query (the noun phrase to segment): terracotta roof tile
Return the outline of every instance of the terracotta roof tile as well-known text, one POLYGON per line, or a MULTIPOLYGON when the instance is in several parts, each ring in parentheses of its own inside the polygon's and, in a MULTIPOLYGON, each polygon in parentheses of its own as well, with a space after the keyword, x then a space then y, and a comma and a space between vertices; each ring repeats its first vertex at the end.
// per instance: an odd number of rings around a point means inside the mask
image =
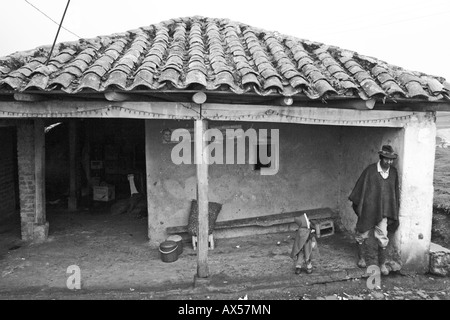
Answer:
POLYGON ((57 45, 47 65, 48 47, 13 54, 0 58, 0 90, 12 90, 19 92, 38 89, 44 91, 61 90, 69 94, 76 94, 86 90, 102 92, 116 88, 126 91, 138 89, 159 90, 175 89, 182 90, 200 86, 208 90, 228 91, 237 94, 252 92, 262 95, 277 94, 281 96, 304 95, 311 99, 321 99, 338 95, 368 99, 372 97, 394 98, 399 97, 430 100, 449 99, 450 85, 445 79, 403 69, 372 57, 360 55, 356 52, 252 27, 238 22, 196 16, 175 19, 125 32, 57 45))

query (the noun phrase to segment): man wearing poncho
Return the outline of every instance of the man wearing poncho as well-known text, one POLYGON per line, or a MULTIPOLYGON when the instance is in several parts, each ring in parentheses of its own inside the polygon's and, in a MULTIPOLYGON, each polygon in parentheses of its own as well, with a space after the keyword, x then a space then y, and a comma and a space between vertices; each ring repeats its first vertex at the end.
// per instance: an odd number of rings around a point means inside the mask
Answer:
POLYGON ((378 257, 380 269, 383 275, 390 274, 386 266, 386 248, 389 241, 388 236, 388 232, 394 232, 398 226, 399 198, 399 191, 398 174, 396 168, 392 166, 393 162, 397 157, 393 149, 390 145, 384 145, 379 152, 379 161, 368 166, 363 172, 359 178, 349 198, 353 203, 353 209, 358 217, 355 238, 358 248, 358 266, 362 268, 366 268, 366 263, 364 258, 365 250, 365 242, 368 237, 371 230, 374 229, 374 234, 378 244, 378 257))

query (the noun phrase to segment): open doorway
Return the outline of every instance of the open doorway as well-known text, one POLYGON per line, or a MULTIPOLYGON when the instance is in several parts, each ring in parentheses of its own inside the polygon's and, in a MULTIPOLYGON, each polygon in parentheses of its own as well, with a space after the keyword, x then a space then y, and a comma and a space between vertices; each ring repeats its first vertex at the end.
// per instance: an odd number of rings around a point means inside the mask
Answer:
POLYGON ((15 127, 0 127, 0 135, 1 139, 0 146, 0 239, 1 243, 0 248, 0 256, 7 250, 13 248, 15 243, 20 241, 21 236, 20 227, 20 206, 18 182, 17 161, 17 140, 15 127))

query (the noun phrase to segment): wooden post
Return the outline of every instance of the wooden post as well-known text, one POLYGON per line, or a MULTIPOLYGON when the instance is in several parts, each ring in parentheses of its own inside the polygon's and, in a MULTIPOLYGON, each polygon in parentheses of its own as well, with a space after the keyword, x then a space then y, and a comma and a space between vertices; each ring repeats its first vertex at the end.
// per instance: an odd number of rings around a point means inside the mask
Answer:
POLYGON ((76 120, 72 118, 69 122, 69 177, 70 181, 69 190, 68 211, 73 211, 77 210, 77 187, 76 182, 77 178, 76 176, 77 172, 76 167, 77 169, 76 156, 76 145, 77 139, 76 120))
POLYGON ((45 195, 45 132, 44 121, 41 119, 36 119, 34 122, 34 128, 35 150, 34 149, 35 157, 35 208, 36 212, 35 217, 35 223, 40 225, 46 223, 46 209, 45 204, 46 200, 45 195))
POLYGON ((209 225, 208 216, 208 167, 206 149, 205 131, 207 130, 208 125, 207 120, 200 119, 195 121, 195 147, 197 166, 197 192, 198 208, 199 212, 198 217, 198 249, 197 256, 198 260, 197 269, 197 276, 200 278, 207 278, 209 275, 207 260, 208 248, 208 223, 209 225))

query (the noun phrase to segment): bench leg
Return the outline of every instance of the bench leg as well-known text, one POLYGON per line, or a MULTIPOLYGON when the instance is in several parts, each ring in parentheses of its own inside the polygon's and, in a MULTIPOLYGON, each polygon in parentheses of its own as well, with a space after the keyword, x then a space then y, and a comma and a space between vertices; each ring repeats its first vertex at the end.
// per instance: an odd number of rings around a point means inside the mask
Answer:
POLYGON ((194 250, 196 250, 197 242, 197 238, 196 236, 192 236, 192 245, 194 250))
POLYGON ((214 243, 213 234, 211 234, 208 236, 209 248, 213 250, 214 248, 214 243))
MULTIPOLYGON (((214 241, 213 236, 211 233, 208 237, 208 241, 209 249, 214 249, 214 241)), ((192 246, 194 250, 196 250, 197 244, 197 236, 192 236, 192 246)))

